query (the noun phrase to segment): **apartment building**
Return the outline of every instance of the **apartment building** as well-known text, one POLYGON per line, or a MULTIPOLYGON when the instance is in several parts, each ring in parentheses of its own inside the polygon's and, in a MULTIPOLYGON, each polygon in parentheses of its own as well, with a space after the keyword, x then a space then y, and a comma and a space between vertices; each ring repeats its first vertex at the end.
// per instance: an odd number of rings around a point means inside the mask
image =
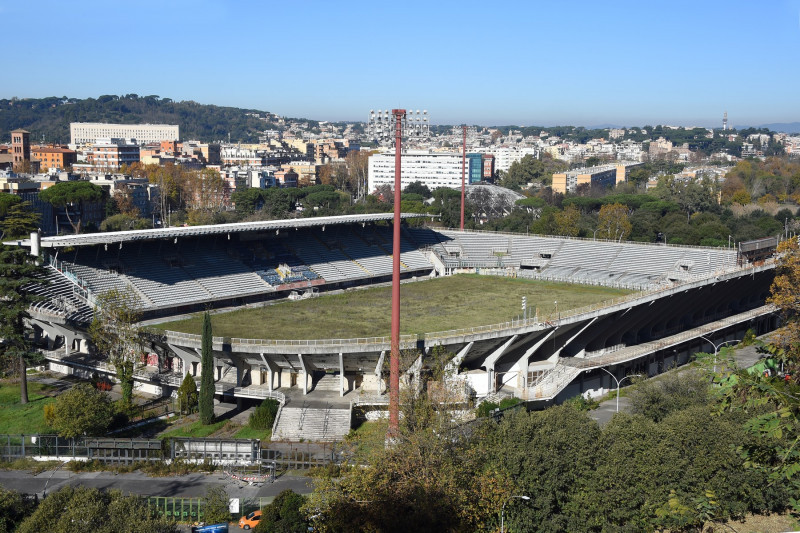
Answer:
MULTIPOLYGON (((432 190, 442 187, 460 188, 462 177, 462 154, 450 152, 436 152, 425 150, 414 150, 403 153, 401 157, 401 187, 404 188, 411 183, 417 181, 421 182, 432 190)), ((395 170, 393 151, 370 155, 368 165, 368 185, 369 191, 373 191, 378 187, 387 184, 394 187, 395 170)))
POLYGON ((617 162, 617 163, 592 167, 575 169, 567 172, 553 174, 552 183, 552 188, 553 192, 564 194, 568 192, 572 193, 577 191, 578 186, 587 185, 593 187, 610 187, 616 184, 626 181, 627 175, 627 171, 641 165, 639 162, 617 162))
POLYGON ((129 165, 140 161, 140 148, 133 140, 125 139, 108 138, 106 139, 100 139, 90 147, 86 154, 88 167, 81 169, 93 172, 100 172, 119 169, 123 164, 129 165))
POLYGON ((77 163, 77 153, 76 151, 58 147, 36 146, 30 149, 31 159, 39 162, 40 171, 46 171, 50 169, 65 169, 77 163))

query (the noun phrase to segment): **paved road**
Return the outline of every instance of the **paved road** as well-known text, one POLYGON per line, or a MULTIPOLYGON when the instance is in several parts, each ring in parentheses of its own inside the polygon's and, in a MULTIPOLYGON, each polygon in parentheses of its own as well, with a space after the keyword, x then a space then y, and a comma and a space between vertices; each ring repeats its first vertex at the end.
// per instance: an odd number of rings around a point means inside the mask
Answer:
POLYGON ((291 489, 299 493, 310 493, 312 489, 312 478, 293 476, 281 476, 273 483, 267 483, 259 487, 239 483, 228 478, 223 474, 201 474, 197 473, 181 476, 151 477, 139 472, 120 474, 105 472, 74 473, 63 470, 50 470, 34 475, 28 471, 11 471, 0 471, 0 486, 30 494, 41 494, 46 489, 49 494, 65 485, 81 485, 104 489, 118 489, 126 493, 132 493, 148 496, 185 497, 202 497, 209 486, 223 486, 230 497, 247 499, 263 497, 274 497, 282 490, 291 489))

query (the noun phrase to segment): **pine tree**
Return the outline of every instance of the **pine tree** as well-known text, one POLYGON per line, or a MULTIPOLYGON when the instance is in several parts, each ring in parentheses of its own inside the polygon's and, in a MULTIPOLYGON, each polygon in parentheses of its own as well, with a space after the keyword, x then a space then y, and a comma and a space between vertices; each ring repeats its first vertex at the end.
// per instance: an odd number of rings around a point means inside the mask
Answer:
POLYGON ((212 331, 210 314, 206 311, 203 322, 201 348, 201 383, 199 395, 199 407, 200 417, 202 424, 207 425, 212 423, 214 419, 213 404, 214 392, 212 338, 212 331))
POLYGON ((8 365, 17 365, 20 376, 20 404, 28 404, 27 381, 27 366, 40 359, 41 355, 33 349, 26 334, 25 319, 29 317, 28 308, 40 298, 33 293, 35 285, 44 283, 43 278, 44 268, 36 263, 37 258, 31 256, 25 248, 0 245, 0 299, 3 303, 0 307, 0 337, 4 341, 0 347, 0 352, 8 365))

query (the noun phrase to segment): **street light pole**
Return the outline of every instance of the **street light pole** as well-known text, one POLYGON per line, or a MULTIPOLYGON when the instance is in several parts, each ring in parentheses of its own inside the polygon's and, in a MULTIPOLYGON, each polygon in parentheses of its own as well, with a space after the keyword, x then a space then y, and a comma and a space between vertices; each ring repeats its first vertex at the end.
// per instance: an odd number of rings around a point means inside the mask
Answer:
POLYGON ((530 496, 520 495, 510 495, 504 502, 501 511, 501 526, 500 533, 504 533, 504 510, 506 505, 510 500, 515 499, 521 499, 526 501, 530 500, 530 496))
POLYGON ((719 349, 726 344, 731 343, 737 343, 741 342, 741 339, 737 339, 724 341, 718 344, 716 344, 705 336, 699 336, 703 339, 710 343, 714 348, 714 362, 713 371, 716 372, 717 357, 719 349))
POLYGON ((600 369, 604 371, 610 375, 615 381, 617 385, 616 398, 616 412, 619 412, 619 402, 620 386, 623 381, 630 378, 635 377, 641 376, 641 374, 634 374, 625 376, 621 379, 617 379, 615 375, 605 368, 600 366, 600 369))

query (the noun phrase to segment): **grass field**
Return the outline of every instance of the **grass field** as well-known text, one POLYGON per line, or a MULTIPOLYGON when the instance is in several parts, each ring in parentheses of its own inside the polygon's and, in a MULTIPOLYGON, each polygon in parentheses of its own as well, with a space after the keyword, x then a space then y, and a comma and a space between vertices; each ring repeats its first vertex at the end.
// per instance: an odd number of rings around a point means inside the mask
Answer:
MULTIPOLYGON (((504 322, 521 315, 521 297, 526 296, 530 309, 538 308, 541 314, 553 313, 557 301, 559 310, 571 309, 615 298, 632 292, 612 288, 476 275, 458 275, 403 284, 401 288, 401 334, 416 334, 504 322)), ((228 337, 282 339, 308 339, 386 336, 390 335, 391 288, 387 286, 357 290, 300 301, 284 301, 259 308, 236 310, 212 315, 213 335, 228 337)), ((156 328, 197 334, 201 332, 202 316, 198 314, 188 319, 159 324, 156 328)))
POLYGON ((0 385, 0 434, 22 434, 47 433, 51 432, 44 420, 44 405, 55 402, 55 398, 48 397, 41 393, 48 391, 46 385, 28 380, 29 403, 25 405, 19 404, 20 390, 19 382, 2 381, 0 385))

